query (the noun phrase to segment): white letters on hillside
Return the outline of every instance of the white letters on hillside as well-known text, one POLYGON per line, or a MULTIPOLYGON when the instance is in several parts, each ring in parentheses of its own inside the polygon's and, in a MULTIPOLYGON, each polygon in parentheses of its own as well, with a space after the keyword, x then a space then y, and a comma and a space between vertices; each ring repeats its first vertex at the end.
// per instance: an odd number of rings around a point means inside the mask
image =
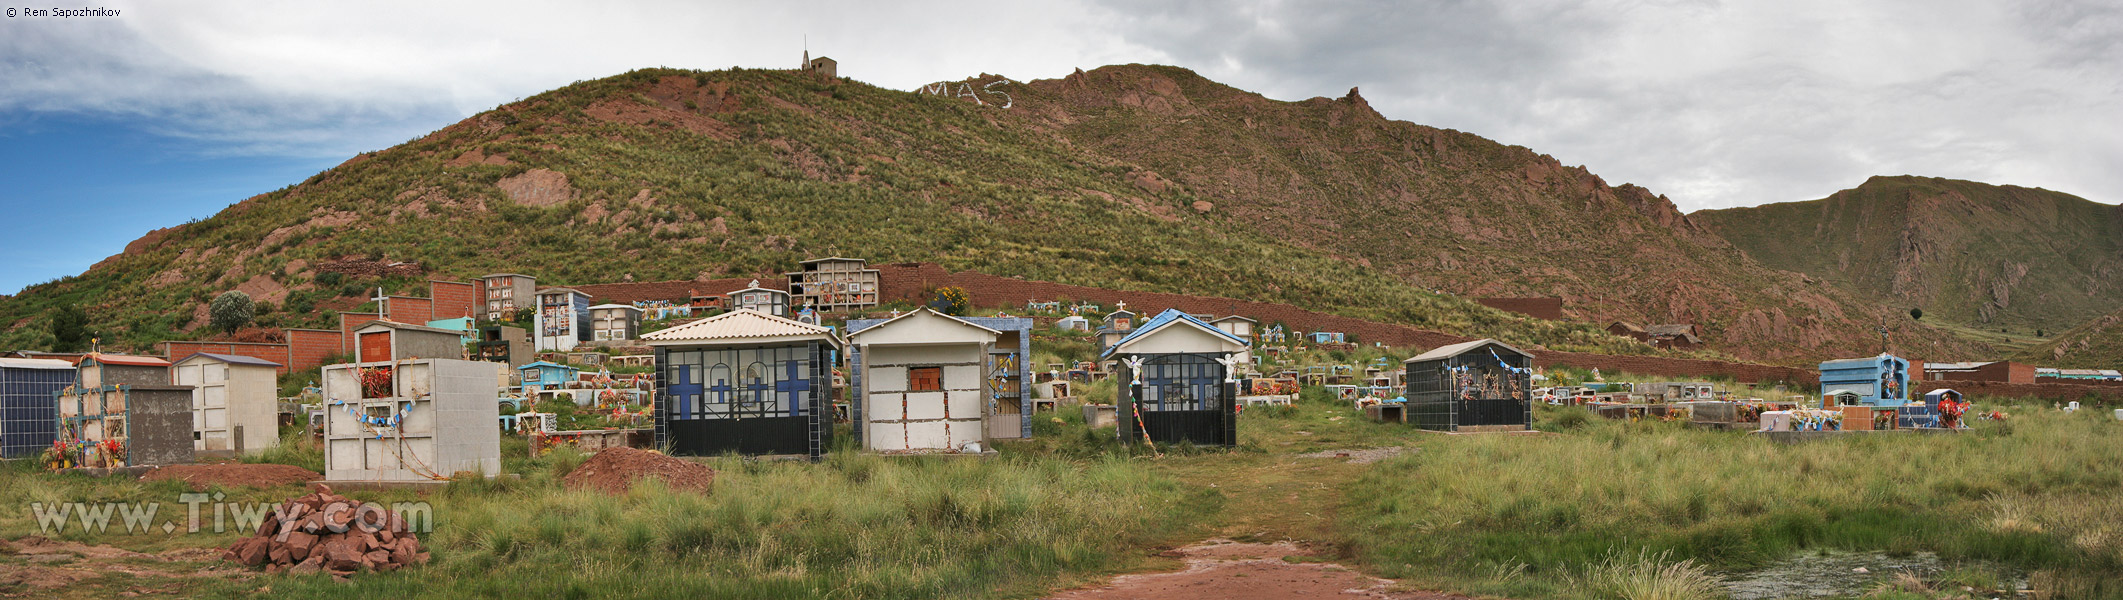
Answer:
POLYGON ((980 105, 985 106, 990 105, 989 101, 982 99, 983 94, 989 96, 988 100, 1001 99, 994 105, 1004 109, 1010 109, 1014 104, 1014 98, 1009 94, 995 87, 999 85, 1013 82, 1007 79, 999 79, 975 89, 969 82, 960 82, 953 90, 953 82, 936 82, 917 89, 915 93, 951 97, 970 98, 980 105))

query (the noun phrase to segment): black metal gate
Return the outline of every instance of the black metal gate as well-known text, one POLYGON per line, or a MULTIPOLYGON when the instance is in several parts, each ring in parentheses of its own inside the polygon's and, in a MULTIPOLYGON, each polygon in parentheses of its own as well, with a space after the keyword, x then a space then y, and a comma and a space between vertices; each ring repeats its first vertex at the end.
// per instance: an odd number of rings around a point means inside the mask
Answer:
POLYGON ((1130 405, 1121 407, 1124 412, 1120 417, 1124 428, 1122 439, 1136 440, 1145 436, 1154 443, 1174 443, 1185 441, 1198 445, 1236 445, 1235 386, 1225 383, 1225 367, 1212 356, 1195 354, 1160 354, 1147 356, 1143 361, 1140 386, 1130 386, 1130 405))
POLYGON ((806 455, 817 461, 830 441, 831 415, 826 397, 829 349, 816 342, 803 345, 755 348, 658 349, 658 393, 655 414, 657 443, 674 456, 716 455, 728 452, 750 455, 806 455))
POLYGON ((1527 425, 1527 405, 1525 401, 1509 399, 1461 399, 1455 401, 1455 409, 1458 414, 1458 425, 1465 426, 1513 425, 1527 425))

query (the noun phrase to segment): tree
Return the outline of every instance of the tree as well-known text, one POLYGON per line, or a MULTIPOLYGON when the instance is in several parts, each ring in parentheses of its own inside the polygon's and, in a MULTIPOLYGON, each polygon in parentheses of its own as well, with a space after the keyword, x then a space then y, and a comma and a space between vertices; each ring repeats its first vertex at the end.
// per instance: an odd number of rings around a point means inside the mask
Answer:
POLYGON ((51 352, 80 352, 88 350, 89 344, 94 335, 88 328, 88 317, 84 308, 77 304, 66 304, 54 309, 51 319, 51 329, 54 339, 51 352))
POLYGON ((928 306, 940 313, 953 316, 964 316, 970 307, 970 300, 966 291, 958 287, 952 286, 937 289, 928 306))
POLYGON ((1912 308, 1909 313, 1913 320, 1921 320, 1924 314, 1921 308, 1912 308))
POLYGON ((215 298, 209 305, 210 326, 215 329, 231 333, 250 323, 254 316, 254 304, 248 294, 235 290, 230 290, 215 298))

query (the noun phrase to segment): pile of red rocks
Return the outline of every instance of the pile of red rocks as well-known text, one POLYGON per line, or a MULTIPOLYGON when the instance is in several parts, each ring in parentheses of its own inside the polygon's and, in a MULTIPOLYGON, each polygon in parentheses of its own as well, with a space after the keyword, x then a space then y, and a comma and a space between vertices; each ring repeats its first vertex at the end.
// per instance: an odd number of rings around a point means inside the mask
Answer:
POLYGON ((361 570, 387 571, 427 562, 429 554, 421 550, 417 534, 409 530, 407 522, 399 515, 376 503, 364 504, 350 498, 333 494, 327 486, 317 485, 317 492, 288 500, 268 514, 255 536, 239 540, 223 553, 223 558, 254 567, 263 566, 267 573, 326 573, 343 577, 361 570))

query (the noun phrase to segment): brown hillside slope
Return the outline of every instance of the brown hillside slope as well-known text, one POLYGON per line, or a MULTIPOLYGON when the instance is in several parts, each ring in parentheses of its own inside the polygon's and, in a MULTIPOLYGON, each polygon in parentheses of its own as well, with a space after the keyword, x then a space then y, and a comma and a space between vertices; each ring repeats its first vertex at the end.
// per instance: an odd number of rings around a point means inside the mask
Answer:
POLYGON ((1331 254, 1416 285, 1472 296, 1564 296, 1568 314, 1591 322, 1697 323, 1720 350, 1755 359, 1798 360, 1862 352, 1877 345, 1876 328, 1886 322, 1898 345, 1936 356, 1982 353, 1982 349, 1948 338, 1891 310, 1790 272, 1764 268, 1676 209, 1669 200, 1635 185, 1613 186, 1580 167, 1565 167, 1551 157, 1469 134, 1385 119, 1354 89, 1342 98, 1279 102, 1210 81, 1182 68, 1129 65, 1076 73, 1059 80, 1033 81, 1019 98, 1023 118, 1129 166, 1137 187, 1151 193, 1177 188, 1206 200, 1212 217, 1294 246, 1331 254))
POLYGON ((1926 177, 1873 177, 1860 186, 1818 200, 1699 212, 1689 215, 1769 266, 1807 273, 1875 301, 1924 310, 1926 317, 1993 329, 2062 331, 2123 307, 2123 208, 2046 190, 1926 177))
MULTIPOLYGON (((1838 290, 1754 264, 1641 187, 1615 186, 1547 157, 1466 134, 1382 119, 1355 93, 1339 100, 1271 101, 1168 67, 1122 66, 1031 84, 984 78, 963 89, 1008 90, 1010 106, 759 69, 706 72, 654 69, 575 84, 497 108, 402 145, 356 157, 301 184, 245 200, 207 219, 157 232, 81 275, 33 287, 0 303, 0 346, 39 347, 50 342, 44 324, 58 304, 82 302, 106 344, 144 344, 192 336, 205 322, 199 306, 223 289, 248 288, 275 297, 265 325, 300 326, 330 319, 315 308, 356 304, 371 289, 420 290, 419 277, 403 274, 331 276, 317 267, 350 257, 411 264, 426 277, 472 277, 498 271, 530 273, 553 285, 774 276, 808 257, 838 254, 889 262, 934 261, 950 269, 1086 286, 1278 302, 1339 315, 1578 352, 1649 353, 1649 348, 1599 333, 1597 321, 1612 318, 1700 323, 1717 349, 1744 357, 1797 362, 1870 351, 1872 324, 1899 311, 1857 301, 1838 290), (1588 325, 1524 319, 1425 287, 1466 295, 1563 296, 1588 325)), ((1944 360, 1974 350, 1923 326, 1899 326, 1895 344, 1944 360)))

